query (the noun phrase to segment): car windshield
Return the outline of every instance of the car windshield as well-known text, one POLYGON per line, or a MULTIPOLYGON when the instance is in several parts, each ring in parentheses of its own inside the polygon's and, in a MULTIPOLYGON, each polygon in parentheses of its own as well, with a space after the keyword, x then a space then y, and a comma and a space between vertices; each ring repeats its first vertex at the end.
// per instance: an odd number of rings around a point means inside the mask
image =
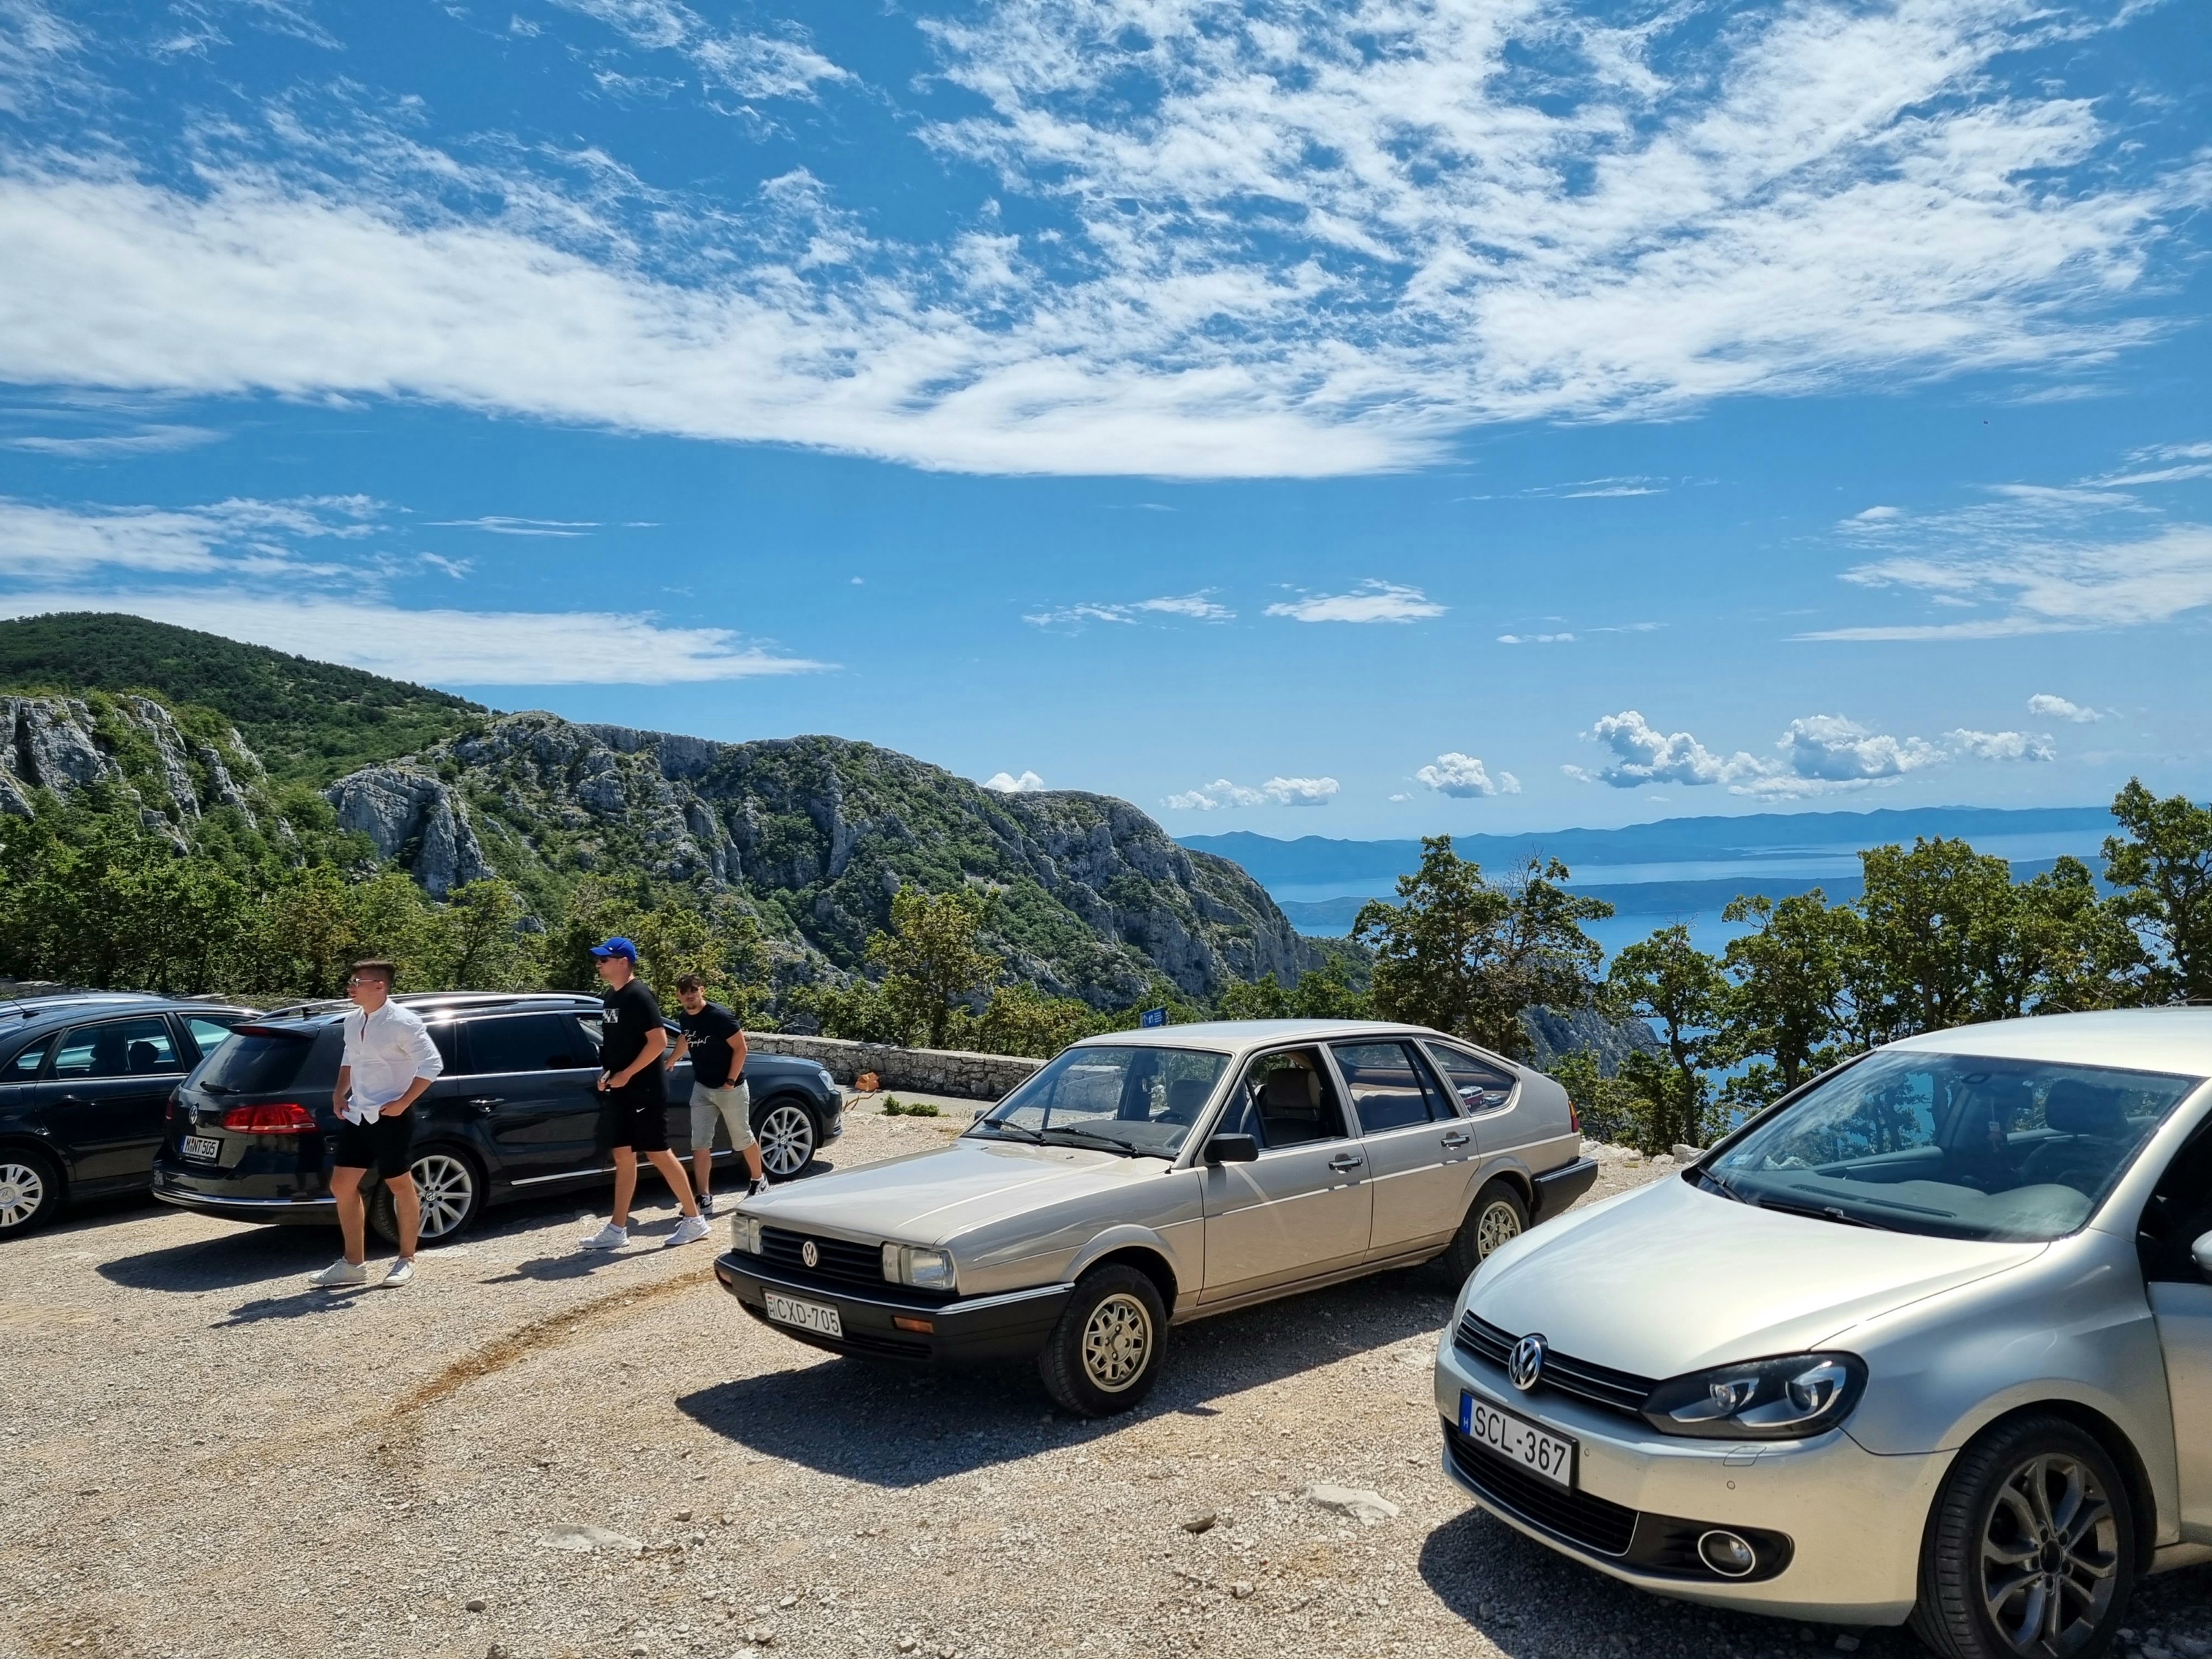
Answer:
POLYGON ((1982 1240, 2048 1241, 2074 1231, 2087 1221, 2160 1122, 2201 1079, 2160 1073, 1905 1050, 1878 1053, 1814 1088, 1692 1175, 1743 1201, 1894 1231, 1982 1240))
POLYGON ((1148 1046, 1091 1046, 1066 1049, 981 1119, 969 1133, 1079 1146, 1096 1146, 1133 1154, 1171 1158, 1177 1154, 1227 1067, 1227 1057, 1220 1054, 1148 1046))

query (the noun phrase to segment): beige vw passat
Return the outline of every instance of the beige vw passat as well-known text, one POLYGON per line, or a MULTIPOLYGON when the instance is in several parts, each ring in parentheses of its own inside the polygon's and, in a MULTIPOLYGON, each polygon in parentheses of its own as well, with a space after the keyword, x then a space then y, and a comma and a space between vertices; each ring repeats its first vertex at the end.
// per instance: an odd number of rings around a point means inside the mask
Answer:
POLYGON ((1679 1176, 1596 1205, 1498 1252, 1474 1274, 1441 1345, 1435 1381, 1448 1472, 1507 1524, 1617 1577, 1671 1595, 1802 1619, 1911 1626, 1937 1651, 1963 1659, 2094 1656, 2112 1644, 2137 1575, 2212 1557, 2212 1011, 2173 1009, 2045 1017, 1952 1030, 1890 1045, 1818 1080, 1725 1139, 1679 1176))
POLYGON ((1133 1407, 1156 1380, 1168 1326, 1444 1254, 1463 1275, 1494 1249, 1573 1202, 1595 1177, 1564 1090, 1544 1075, 1429 1030, 1372 1022, 1253 1021, 1160 1028, 1089 1039, 1063 1051, 945 1147, 787 1185, 738 1206, 716 1275, 750 1314, 795 1339, 839 1352, 929 1362, 1035 1358, 1048 1392, 1067 1410, 1097 1416, 1133 1407))

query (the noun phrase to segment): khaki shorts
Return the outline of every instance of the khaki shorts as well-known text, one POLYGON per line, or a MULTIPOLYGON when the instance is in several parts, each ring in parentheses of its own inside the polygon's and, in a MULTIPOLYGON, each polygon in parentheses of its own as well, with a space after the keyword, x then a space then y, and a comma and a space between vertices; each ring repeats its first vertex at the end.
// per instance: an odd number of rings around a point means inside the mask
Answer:
POLYGON ((691 1139, 694 1151, 709 1148, 713 1146, 715 1119, 718 1113, 726 1127, 732 1151, 740 1150, 757 1142, 749 1118, 750 1088, 741 1080, 717 1089, 694 1081, 690 1097, 691 1139))

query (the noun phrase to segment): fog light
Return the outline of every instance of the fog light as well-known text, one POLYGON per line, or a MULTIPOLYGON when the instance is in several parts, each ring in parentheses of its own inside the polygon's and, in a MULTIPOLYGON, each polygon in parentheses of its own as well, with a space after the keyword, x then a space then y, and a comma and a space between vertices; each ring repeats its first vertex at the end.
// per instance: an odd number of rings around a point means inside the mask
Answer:
POLYGON ((902 1316, 895 1316, 892 1322, 896 1328, 916 1334, 933 1334, 933 1321, 928 1319, 902 1316))
POLYGON ((1702 1534, 1697 1543, 1698 1554, 1706 1566, 1720 1577, 1739 1579, 1753 1571, 1758 1563, 1755 1552, 1746 1540, 1730 1532, 1712 1529, 1702 1534))

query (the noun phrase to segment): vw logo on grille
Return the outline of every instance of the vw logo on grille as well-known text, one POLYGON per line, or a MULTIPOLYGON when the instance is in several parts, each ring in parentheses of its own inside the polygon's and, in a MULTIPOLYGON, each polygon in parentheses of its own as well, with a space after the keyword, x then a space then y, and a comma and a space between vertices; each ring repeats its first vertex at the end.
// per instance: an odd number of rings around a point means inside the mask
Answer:
POLYGON ((1547 1354, 1546 1339, 1540 1334, 1529 1334, 1520 1339, 1514 1346, 1510 1354, 1508 1366, 1509 1378, 1516 1389, 1525 1392, 1533 1389, 1540 1379, 1547 1354))
POLYGON ((803 1264, 810 1268, 818 1267, 820 1253, 815 1242, 809 1240, 803 1244, 800 1255, 803 1264))

